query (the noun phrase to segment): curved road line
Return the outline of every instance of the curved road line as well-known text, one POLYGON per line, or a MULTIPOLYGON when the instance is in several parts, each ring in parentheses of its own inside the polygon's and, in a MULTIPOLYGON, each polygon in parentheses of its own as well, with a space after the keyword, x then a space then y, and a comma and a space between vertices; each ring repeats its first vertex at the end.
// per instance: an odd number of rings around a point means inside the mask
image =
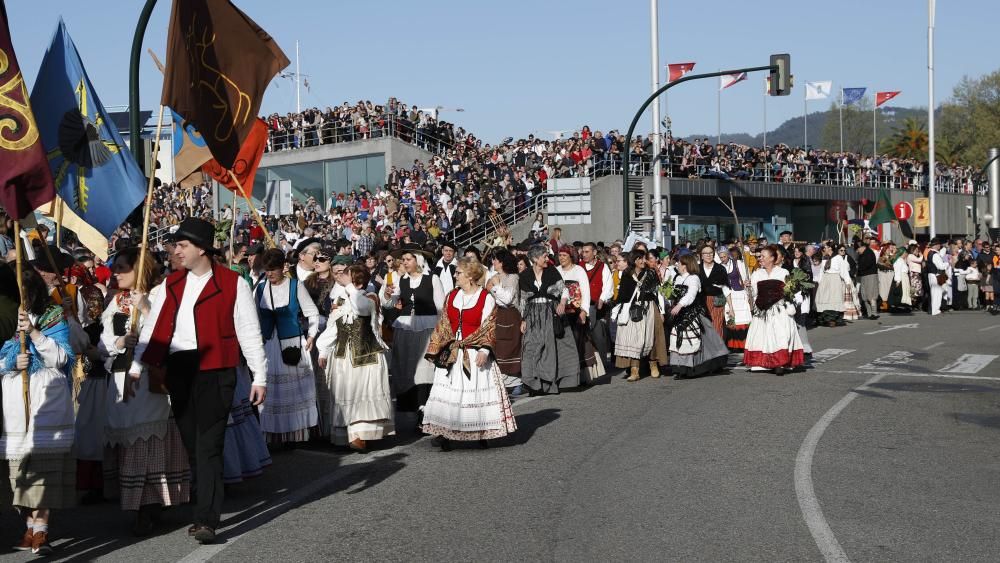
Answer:
POLYGON ((849 563, 850 561, 838 542, 824 516, 814 490, 811 472, 816 446, 829 425, 858 395, 858 391, 862 391, 885 377, 888 373, 881 373, 871 378, 858 388, 854 389, 828 410, 810 430, 797 453, 794 472, 794 480, 797 497, 803 517, 824 559, 829 563, 849 563))

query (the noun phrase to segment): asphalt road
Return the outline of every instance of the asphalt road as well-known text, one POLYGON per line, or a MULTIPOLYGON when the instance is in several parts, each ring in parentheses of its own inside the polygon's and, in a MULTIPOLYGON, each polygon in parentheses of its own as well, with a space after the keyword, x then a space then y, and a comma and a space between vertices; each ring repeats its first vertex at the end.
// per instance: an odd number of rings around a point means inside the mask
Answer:
MULTIPOLYGON (((136 543, 127 533, 128 521, 113 504, 71 510, 54 516, 55 558, 119 561, 466 561, 491 560, 590 561, 621 560, 692 561, 996 561, 1000 558, 1000 449, 1000 317, 968 312, 859 321, 846 328, 818 328, 808 333, 817 356, 810 369, 780 377, 734 369, 731 374, 684 381, 643 379, 631 385, 620 378, 585 391, 521 400, 515 404, 519 431, 488 450, 462 446, 446 454, 413 437, 403 437, 368 455, 341 453, 324 446, 279 453, 266 475, 230 489, 220 544, 200 547, 186 536, 187 507, 168 512, 162 534, 136 543)), ((16 544, 21 531, 10 509, 0 517, 0 546, 16 544)), ((0 549, 0 561, 26 561, 33 557, 0 549)))

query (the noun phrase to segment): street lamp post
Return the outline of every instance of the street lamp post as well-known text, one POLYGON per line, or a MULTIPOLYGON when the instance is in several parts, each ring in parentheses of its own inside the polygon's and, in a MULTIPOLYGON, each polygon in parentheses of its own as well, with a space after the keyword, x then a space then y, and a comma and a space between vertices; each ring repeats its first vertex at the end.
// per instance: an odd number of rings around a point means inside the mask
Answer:
POLYGON ((722 76, 730 74, 750 73, 761 71, 778 72, 780 68, 779 64, 728 70, 724 70, 717 72, 694 75, 687 75, 669 82, 652 93, 638 109, 631 122, 624 142, 622 191, 623 219, 623 226, 629 226, 628 199, 628 188, 630 157, 630 146, 633 135, 638 122, 645 110, 665 92, 671 88, 688 81, 722 76))

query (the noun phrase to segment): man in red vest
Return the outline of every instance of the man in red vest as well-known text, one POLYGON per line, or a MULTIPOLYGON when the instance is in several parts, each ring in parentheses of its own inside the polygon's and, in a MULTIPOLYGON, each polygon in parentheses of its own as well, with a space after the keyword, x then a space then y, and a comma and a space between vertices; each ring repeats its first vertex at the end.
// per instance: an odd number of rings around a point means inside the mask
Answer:
POLYGON ((249 285, 243 282, 237 273, 214 261, 214 226, 196 217, 183 220, 173 237, 175 257, 183 267, 169 275, 161 286, 142 328, 129 377, 137 383, 143 366, 149 369, 151 388, 157 382, 165 382, 178 428, 188 453, 197 482, 197 503, 194 513, 194 523, 188 531, 199 543, 213 543, 220 519, 223 500, 223 450, 226 427, 236 385, 236 373, 241 350, 253 375, 250 400, 256 406, 265 400, 267 364, 257 313, 249 285))
POLYGON ((591 340, 599 358, 607 365, 610 361, 610 334, 607 320, 610 310, 609 302, 611 301, 613 290, 612 273, 608 265, 598 259, 597 246, 591 242, 586 242, 581 249, 581 259, 580 264, 584 269, 589 282, 591 299, 588 320, 591 340))

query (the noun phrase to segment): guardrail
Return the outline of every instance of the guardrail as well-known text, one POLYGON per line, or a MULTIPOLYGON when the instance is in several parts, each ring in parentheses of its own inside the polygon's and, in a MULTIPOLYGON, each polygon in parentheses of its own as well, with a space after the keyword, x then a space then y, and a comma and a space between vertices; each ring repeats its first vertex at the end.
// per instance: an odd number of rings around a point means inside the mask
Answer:
MULTIPOLYGON (((834 167, 794 164, 764 168, 743 168, 732 171, 722 171, 717 168, 701 165, 686 168, 684 173, 679 165, 668 166, 662 162, 662 173, 663 177, 729 179, 734 180, 799 184, 809 184, 864 188, 881 188, 897 190, 926 190, 927 178, 925 174, 900 170, 889 172, 859 167, 834 167)), ((988 192, 988 185, 985 181, 974 185, 972 178, 959 178, 940 173, 935 177, 936 192, 972 194, 974 187, 977 194, 984 195, 988 192)), ((622 174, 622 159, 602 159, 596 161, 591 169, 591 178, 622 174)), ((635 176, 653 176, 653 162, 646 160, 633 159, 629 166, 629 174, 635 176)))
MULTIPOLYGON (((485 218, 473 225, 451 230, 442 234, 440 238, 450 242, 460 249, 482 242, 498 235, 497 225, 485 218)), ((500 223, 510 229, 526 219, 531 219, 539 212, 543 210, 547 200, 547 195, 544 191, 528 199, 516 202, 513 207, 505 211, 498 213, 500 223)))
POLYGON ((289 129, 269 130, 269 136, 266 152, 276 152, 334 144, 356 142, 387 137, 395 138, 436 154, 443 154, 453 146, 455 140, 434 135, 429 127, 421 127, 409 120, 393 114, 383 114, 378 116, 368 117, 362 122, 355 123, 347 120, 333 119, 316 124, 307 124, 289 129))

